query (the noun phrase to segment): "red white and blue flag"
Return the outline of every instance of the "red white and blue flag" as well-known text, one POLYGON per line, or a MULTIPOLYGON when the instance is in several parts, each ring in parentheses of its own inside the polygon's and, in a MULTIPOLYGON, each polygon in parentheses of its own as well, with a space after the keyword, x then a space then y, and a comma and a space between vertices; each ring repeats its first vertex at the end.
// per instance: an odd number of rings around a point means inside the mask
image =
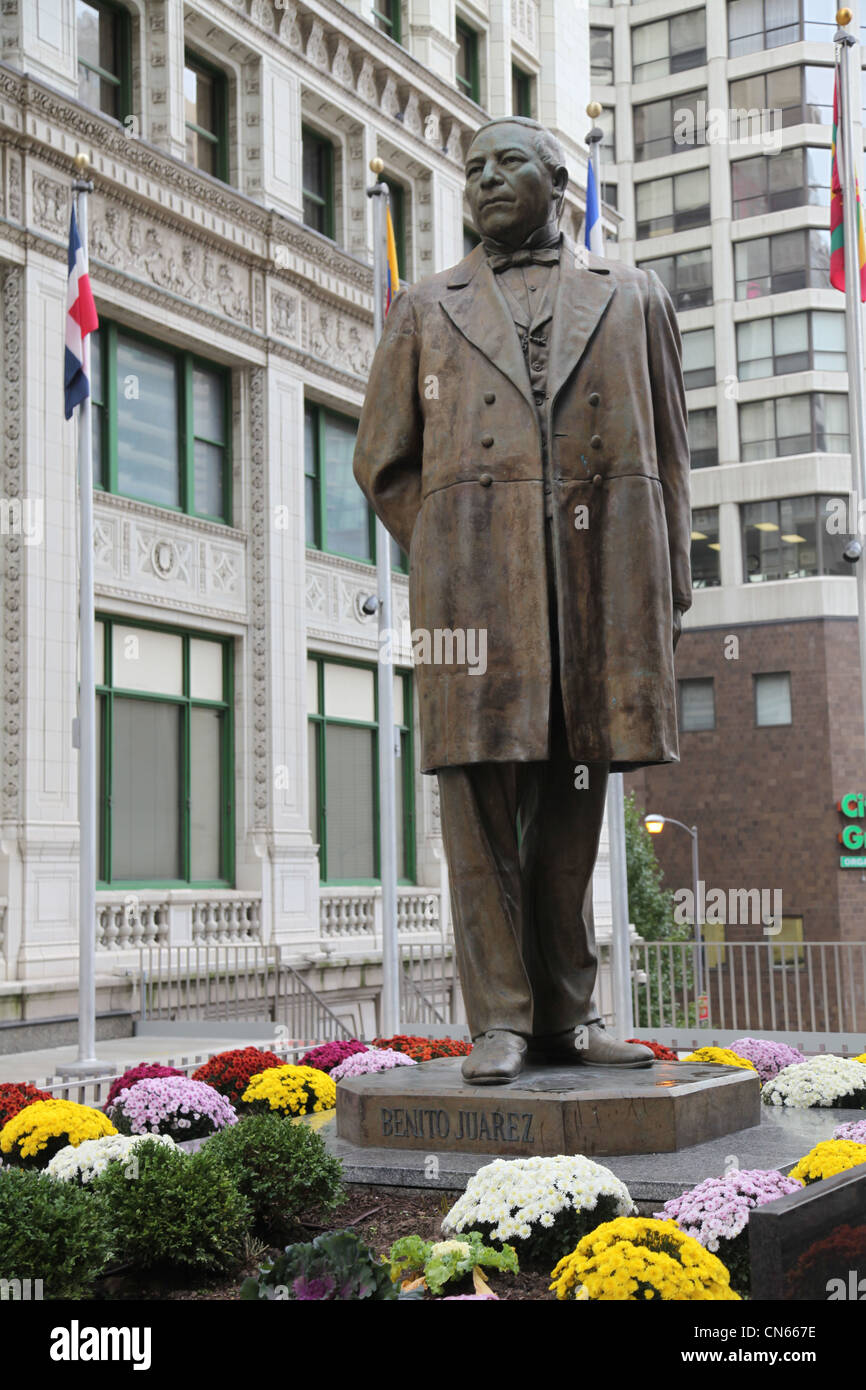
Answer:
POLYGON ((74 203, 71 214, 68 256, 68 278, 64 376, 65 408, 65 419, 71 418, 75 407, 90 395, 89 360, 85 341, 87 336, 98 329, 98 319, 90 285, 86 255, 80 239, 74 203))

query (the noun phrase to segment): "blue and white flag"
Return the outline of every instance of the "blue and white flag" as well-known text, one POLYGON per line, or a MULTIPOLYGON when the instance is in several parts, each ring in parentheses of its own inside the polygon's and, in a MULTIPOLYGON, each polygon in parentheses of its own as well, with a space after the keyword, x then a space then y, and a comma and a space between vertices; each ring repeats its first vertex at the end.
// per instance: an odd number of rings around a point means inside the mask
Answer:
POLYGON ((86 337, 98 328, 98 320, 90 284, 86 254, 80 239, 74 204, 70 222, 64 375, 65 419, 71 418, 74 408, 90 395, 88 354, 86 350, 86 337))
POLYGON ((599 256, 603 256, 603 239, 598 192, 596 185, 593 166, 591 161, 588 166, 585 220, 585 244, 588 251, 599 256))

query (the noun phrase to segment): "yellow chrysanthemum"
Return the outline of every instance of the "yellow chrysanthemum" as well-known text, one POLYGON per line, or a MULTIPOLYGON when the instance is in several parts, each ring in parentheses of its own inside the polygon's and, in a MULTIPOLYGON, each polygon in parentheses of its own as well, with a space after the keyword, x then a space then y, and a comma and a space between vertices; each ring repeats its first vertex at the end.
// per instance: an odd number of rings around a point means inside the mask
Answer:
POLYGON ((863 1064, 866 1064, 866 1051, 864 1053, 852 1059, 863 1064))
POLYGON ((558 1263, 552 1274, 551 1288, 559 1300, 636 1301, 659 1299, 663 1301, 739 1301, 739 1296, 730 1287, 728 1271, 719 1259, 679 1229, 673 1221, 623 1217, 601 1225, 581 1240, 574 1251, 558 1263))
POLYGON ((0 1132, 0 1152, 20 1161, 38 1160, 44 1152, 44 1162, 48 1162, 58 1147, 54 1144, 50 1153, 46 1152, 51 1141, 62 1140, 63 1145, 77 1146, 86 1140, 116 1135, 118 1131, 102 1111, 67 1100, 53 1099, 32 1103, 10 1119, 0 1132))
POLYGON ((683 1059, 687 1062, 700 1062, 731 1066, 758 1071, 753 1063, 730 1049, 707 1046, 700 1048, 683 1059))
POLYGON ((807 1155, 800 1159, 788 1176, 809 1183, 830 1177, 866 1162, 866 1145, 847 1140, 831 1140, 818 1143, 807 1155))
POLYGON ((328 1074, 315 1068, 292 1065, 278 1066, 253 1075, 241 1099, 244 1104, 267 1104, 269 1110, 289 1115, 300 1115, 333 1109, 336 1105, 336 1084, 328 1074))

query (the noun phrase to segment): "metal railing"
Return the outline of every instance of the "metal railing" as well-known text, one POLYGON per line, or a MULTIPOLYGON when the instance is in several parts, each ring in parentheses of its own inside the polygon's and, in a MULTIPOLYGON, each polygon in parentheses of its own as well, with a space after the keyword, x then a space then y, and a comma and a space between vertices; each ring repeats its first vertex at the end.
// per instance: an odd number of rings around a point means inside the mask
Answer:
POLYGON ((280 945, 244 944, 220 945, 201 943, 189 946, 148 946, 140 949, 139 984, 139 1008, 142 1023, 212 1020, 237 1023, 247 1020, 280 1025, 283 1039, 315 1039, 319 1042, 350 1035, 339 1018, 284 958, 280 945))
POLYGON ((751 1033, 764 1037, 819 1039, 823 1045, 849 1047, 866 1038, 866 942, 730 942, 663 941, 643 943, 632 948, 632 986, 636 1031, 649 1029, 659 1041, 711 1030, 736 1037, 751 1033), (696 991, 698 949, 703 953, 705 1011, 696 991))
POLYGON ((400 943, 400 1003, 401 1025, 450 1024, 455 1023, 457 982, 453 948, 441 943, 400 943))

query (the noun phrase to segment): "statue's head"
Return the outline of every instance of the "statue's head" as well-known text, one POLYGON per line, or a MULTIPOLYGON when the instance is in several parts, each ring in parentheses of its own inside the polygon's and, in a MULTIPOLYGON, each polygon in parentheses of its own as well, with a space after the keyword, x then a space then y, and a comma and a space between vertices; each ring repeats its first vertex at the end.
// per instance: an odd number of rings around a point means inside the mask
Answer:
POLYGON ((539 123, 524 117, 507 117, 486 123, 475 133, 466 159, 466 190, 475 225, 479 233, 511 248, 520 247, 531 233, 559 219, 568 178, 562 149, 555 137, 539 123))

